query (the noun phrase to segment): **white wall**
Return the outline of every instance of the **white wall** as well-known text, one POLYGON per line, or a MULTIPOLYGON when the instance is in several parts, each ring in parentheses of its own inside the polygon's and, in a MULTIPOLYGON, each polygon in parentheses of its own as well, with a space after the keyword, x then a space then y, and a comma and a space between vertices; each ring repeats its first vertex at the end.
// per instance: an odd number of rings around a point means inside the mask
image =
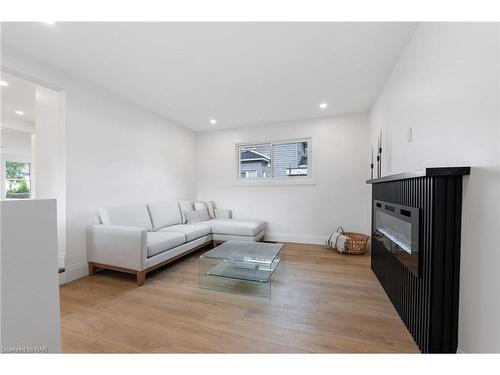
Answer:
POLYGON ((2 153, 16 158, 17 159, 12 161, 17 161, 18 158, 23 160, 31 157, 31 135, 29 132, 21 131, 9 128, 3 126, 1 130, 2 148, 2 153))
POLYGON ((66 250, 66 179, 65 156, 65 123, 64 119, 65 107, 65 94, 36 84, 35 93, 36 106, 35 127, 36 132, 33 150, 32 178, 35 182, 33 192, 35 197, 41 199, 57 199, 57 221, 59 265, 64 267, 66 250))
POLYGON ((85 81, 72 77, 4 48, 2 52, 2 68, 9 72, 47 86, 64 90, 66 95, 66 125, 65 129, 66 161, 66 281, 87 274, 86 255, 86 229, 99 207, 107 205, 122 205, 157 200, 191 199, 195 197, 195 148, 196 142, 194 133, 97 87, 89 86, 85 81))
POLYGON ((383 128, 385 153, 384 174, 415 170, 431 166, 472 166, 471 176, 465 178, 463 208, 460 294, 459 347, 463 352, 500 352, 500 326, 498 322, 500 314, 500 254, 497 234, 500 227, 500 135, 498 86, 499 66, 499 33, 497 24, 451 23, 432 23, 419 26, 374 104, 370 116, 371 140, 375 143, 378 129, 383 128), (413 142, 407 143, 407 130, 409 126, 413 126, 413 142))
POLYGON ((269 222, 269 232, 268 239, 312 243, 324 243, 328 235, 341 224, 344 229, 369 233, 369 187, 364 183, 368 176, 368 120, 365 114, 342 117, 264 125, 260 126, 210 132, 197 134, 197 199, 214 200, 219 208, 231 208, 235 218, 249 218, 262 219, 269 222), (234 186, 235 168, 235 143, 256 142, 298 138, 312 137, 312 157, 315 185, 294 186, 234 186))
MULTIPOLYGON (((2 128, 7 128, 15 130, 22 131, 30 133, 34 133, 35 131, 35 127, 34 122, 27 121, 16 119, 10 118, 12 117, 2 116, 1 118, 1 122, 2 128)), ((3 112, 3 107, 2 110, 3 112)))

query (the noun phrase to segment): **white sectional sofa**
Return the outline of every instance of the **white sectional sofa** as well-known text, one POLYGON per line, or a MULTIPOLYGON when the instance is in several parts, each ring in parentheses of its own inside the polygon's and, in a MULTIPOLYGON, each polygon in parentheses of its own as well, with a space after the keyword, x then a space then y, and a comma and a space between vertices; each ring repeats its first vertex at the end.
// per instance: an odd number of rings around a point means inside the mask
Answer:
POLYGON ((144 284, 146 273, 200 248, 211 244, 215 246, 219 243, 229 240, 259 241, 264 238, 267 225, 264 221, 232 219, 232 214, 230 210, 215 209, 212 219, 187 224, 185 216, 181 212, 178 202, 156 202, 130 206, 102 208, 98 220, 99 224, 91 225, 88 229, 88 257, 89 273, 94 274, 98 268, 109 269, 135 274, 139 286, 144 284))

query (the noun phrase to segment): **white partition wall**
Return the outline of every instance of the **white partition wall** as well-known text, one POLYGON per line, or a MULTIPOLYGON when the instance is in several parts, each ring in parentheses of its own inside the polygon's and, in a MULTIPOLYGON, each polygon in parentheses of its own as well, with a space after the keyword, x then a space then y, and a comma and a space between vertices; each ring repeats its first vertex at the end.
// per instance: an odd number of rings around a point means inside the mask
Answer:
POLYGON ((66 219, 65 147, 64 104, 64 94, 40 85, 36 85, 35 95, 36 105, 35 133, 36 140, 33 149, 34 175, 36 198, 43 199, 57 199, 58 236, 59 264, 63 267, 66 244, 66 219))
POLYGON ((0 267, 0 293, 1 298, 0 329, 0 345, 2 353, 17 352, 60 352, 60 318, 57 239, 56 199, 48 200, 21 200, 0 202, 1 226, 0 267))

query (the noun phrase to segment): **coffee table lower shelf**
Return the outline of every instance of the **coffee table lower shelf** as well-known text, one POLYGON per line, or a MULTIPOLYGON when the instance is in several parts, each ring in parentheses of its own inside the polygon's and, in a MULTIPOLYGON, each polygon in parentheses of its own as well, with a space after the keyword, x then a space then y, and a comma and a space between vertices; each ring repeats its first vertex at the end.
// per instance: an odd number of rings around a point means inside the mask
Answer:
POLYGON ((263 270, 250 270, 232 265, 222 261, 214 265, 205 265, 209 267, 203 267, 202 263, 206 262, 200 260, 199 281, 200 288, 215 290, 231 293, 271 299, 271 272, 263 270))

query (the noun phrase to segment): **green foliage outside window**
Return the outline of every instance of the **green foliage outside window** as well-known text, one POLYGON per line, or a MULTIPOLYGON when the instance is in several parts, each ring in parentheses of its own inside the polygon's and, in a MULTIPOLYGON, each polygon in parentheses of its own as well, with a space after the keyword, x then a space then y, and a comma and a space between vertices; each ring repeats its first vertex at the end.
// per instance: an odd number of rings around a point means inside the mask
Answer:
POLYGON ((30 198, 30 163, 7 161, 5 167, 6 165, 6 198, 30 198))
POLYGON ((29 171, 29 164, 20 162, 13 162, 7 161, 6 164, 6 178, 9 179, 20 179, 24 178, 24 173, 22 172, 26 169, 27 165, 29 171))
POLYGON ((18 185, 13 187, 8 191, 11 193, 28 193, 30 192, 28 184, 26 180, 22 180, 17 184, 18 185))

